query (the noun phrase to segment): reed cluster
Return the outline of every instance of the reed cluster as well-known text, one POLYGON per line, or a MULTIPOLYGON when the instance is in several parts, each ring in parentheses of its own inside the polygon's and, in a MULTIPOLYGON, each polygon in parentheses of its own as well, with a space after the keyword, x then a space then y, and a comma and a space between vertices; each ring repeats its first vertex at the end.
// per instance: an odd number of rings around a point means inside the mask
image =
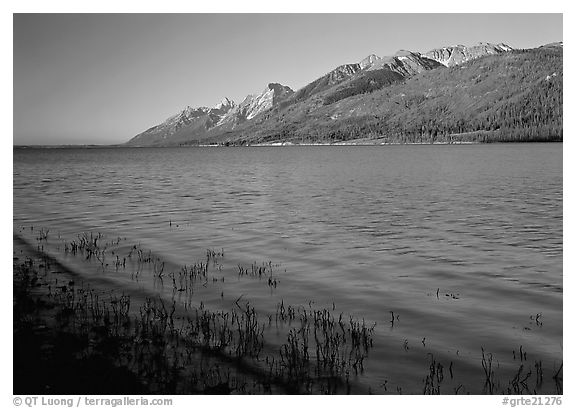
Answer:
MULTIPOLYGON (((138 280, 143 272, 162 289, 156 295, 135 299, 121 291, 94 288, 82 281, 64 277, 58 270, 59 262, 44 249, 50 244, 49 229, 37 230, 38 252, 32 257, 14 261, 14 277, 19 282, 18 297, 24 300, 38 295, 38 288, 45 288, 45 301, 51 303, 57 328, 75 337, 82 346, 78 359, 99 355, 113 356, 114 364, 128 368, 151 393, 267 393, 271 392, 316 393, 350 392, 354 379, 364 373, 366 360, 374 346, 375 323, 338 311, 334 303, 329 307, 317 307, 312 300, 305 305, 289 303, 280 298, 273 313, 265 314, 242 295, 222 310, 207 307, 195 293, 210 283, 224 283, 226 271, 223 266, 224 250, 207 249, 205 259, 181 266, 174 266, 140 245, 120 246, 123 239, 117 238, 107 241, 101 233, 84 233, 58 247, 64 254, 95 265, 104 272, 110 272, 110 261, 116 273, 129 273, 132 279, 138 280)), ((512 350, 513 364, 520 363, 511 379, 496 375, 501 363, 490 353, 481 348, 482 389, 484 393, 537 394, 545 381, 552 378, 558 393, 562 393, 562 365, 553 373, 545 373, 541 359, 529 363, 527 350, 522 346, 512 350)), ((424 394, 441 394, 448 390, 447 384, 458 385, 451 390, 457 394, 467 389, 458 379, 453 361, 442 362, 428 352, 427 373, 422 381, 424 394)), ((277 287, 279 265, 270 261, 241 266, 229 271, 239 279, 248 278, 264 282, 273 289, 277 287)), ((28 303, 26 308, 15 308, 15 321, 22 318, 34 304, 28 303)), ((538 327, 542 327, 542 315, 529 316, 538 327)), ((406 353, 415 351, 405 338, 403 347, 406 353)), ((391 313, 391 329, 399 315, 391 313)), ((421 344, 426 347, 425 337, 421 344)))

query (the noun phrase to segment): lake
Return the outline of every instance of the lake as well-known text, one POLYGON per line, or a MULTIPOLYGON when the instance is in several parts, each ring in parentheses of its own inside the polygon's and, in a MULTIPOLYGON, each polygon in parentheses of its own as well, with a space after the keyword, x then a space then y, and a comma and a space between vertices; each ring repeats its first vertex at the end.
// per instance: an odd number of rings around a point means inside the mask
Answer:
MULTIPOLYGON (((374 326, 373 341, 360 373, 352 373, 351 380, 360 392, 422 394, 432 360, 443 365, 442 393, 486 393, 482 349, 493 358, 497 393, 506 392, 522 365, 525 374, 531 369, 529 391, 558 394, 557 385, 551 378, 563 362, 563 275, 562 144, 496 144, 492 145, 439 145, 242 147, 49 149, 14 149, 13 208, 14 234, 30 243, 39 229, 48 230, 53 243, 48 249, 69 264, 86 282, 96 279, 137 299, 158 295, 168 300, 175 295, 168 277, 160 286, 149 272, 134 280, 133 262, 121 269, 105 268, 63 252, 62 245, 83 233, 100 233, 110 239, 120 238, 116 251, 124 259, 135 244, 165 261, 166 274, 206 258, 207 249, 225 253, 214 267, 215 278, 196 288, 193 301, 213 310, 229 310, 240 299, 254 307, 263 321, 277 318, 278 304, 330 310, 334 315, 352 316, 374 326), (268 267, 266 276, 240 276, 255 265, 268 267), (545 381, 537 382, 535 365, 541 362, 545 381)), ((275 322, 263 334, 272 351, 285 341, 288 323, 275 322)))

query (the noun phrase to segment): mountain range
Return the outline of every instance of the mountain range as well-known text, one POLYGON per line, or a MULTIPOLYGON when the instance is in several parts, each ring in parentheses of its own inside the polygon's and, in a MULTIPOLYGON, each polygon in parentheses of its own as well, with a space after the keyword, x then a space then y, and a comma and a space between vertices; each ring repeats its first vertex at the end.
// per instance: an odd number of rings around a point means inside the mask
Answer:
POLYGON ((125 146, 167 146, 209 144, 239 145, 265 143, 328 143, 354 141, 365 143, 404 143, 526 141, 562 141, 562 109, 563 43, 555 43, 527 50, 517 50, 505 44, 480 43, 472 46, 459 45, 434 49, 424 53, 401 50, 392 56, 382 57, 372 54, 358 62, 339 66, 296 91, 285 85, 270 83, 258 95, 249 95, 238 104, 226 97, 215 107, 186 108, 157 125, 133 137, 125 146))

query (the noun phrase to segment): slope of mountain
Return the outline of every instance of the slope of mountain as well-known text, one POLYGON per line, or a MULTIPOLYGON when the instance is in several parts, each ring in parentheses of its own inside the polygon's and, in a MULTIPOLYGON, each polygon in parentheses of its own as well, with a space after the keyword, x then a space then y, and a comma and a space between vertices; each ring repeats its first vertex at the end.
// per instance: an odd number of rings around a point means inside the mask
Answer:
POLYGON ((336 142, 362 138, 384 142, 429 142, 538 140, 562 140, 562 43, 555 43, 528 50, 515 50, 504 44, 481 43, 472 47, 460 46, 439 48, 423 54, 401 50, 389 58, 371 54, 358 63, 341 65, 295 92, 286 86, 271 82, 260 95, 249 95, 238 105, 227 99, 213 108, 189 108, 133 138, 128 145, 180 145, 204 143, 246 144, 274 142, 336 142))
POLYGON ((251 119, 257 115, 275 106, 282 101, 290 97, 294 92, 290 87, 275 83, 271 83, 258 95, 248 95, 243 101, 228 112, 219 122, 217 126, 226 126, 226 129, 232 129, 237 125, 251 119))
POLYGON ((558 48, 563 49, 563 42, 553 42, 555 43, 551 43, 543 45, 540 47, 538 48, 553 48, 551 49, 558 48))
POLYGON ((420 54, 404 50, 399 50, 394 56, 388 57, 380 57, 372 55, 364 59, 361 63, 364 67, 363 69, 370 71, 381 69, 388 69, 391 71, 396 72, 406 77, 415 75, 430 69, 438 68, 441 64, 435 60, 427 57, 420 54))
POLYGON ((361 80, 357 83, 367 82, 359 79, 370 71, 378 71, 382 70, 386 71, 372 76, 373 77, 386 77, 391 81, 385 81, 385 83, 393 82, 393 79, 400 79, 409 77, 420 73, 424 71, 437 68, 443 65, 438 62, 422 55, 408 51, 400 50, 394 56, 386 57, 382 57, 372 54, 368 56, 358 63, 342 65, 320 78, 319 78, 296 92, 292 101, 297 102, 307 99, 314 95, 334 87, 349 80, 361 80), (391 74, 395 73, 399 75, 391 74))
POLYGON ((444 67, 443 65, 436 61, 409 51, 400 50, 393 57, 380 57, 373 54, 362 60, 359 65, 362 67, 362 72, 356 75, 348 81, 330 91, 324 98, 324 104, 330 104, 354 95, 372 92, 428 70, 444 67))
POLYGON ((293 96, 292 101, 295 102, 305 100, 313 95, 323 91, 352 77, 362 69, 360 64, 356 63, 352 64, 348 64, 342 65, 333 70, 300 89, 293 96))
POLYGON ((435 49, 423 54, 423 56, 436 61, 448 67, 455 66, 486 55, 492 55, 513 50, 507 45, 502 43, 498 44, 484 43, 480 43, 473 46, 455 45, 457 46, 446 47, 435 49))
POLYGON ((324 95, 323 100, 323 104, 327 105, 355 95, 373 92, 384 87, 389 86, 395 83, 403 81, 406 77, 399 73, 388 69, 377 69, 379 70, 368 71, 361 75, 331 90, 324 95))
POLYGON ((237 128, 235 132, 211 135, 207 141, 240 144, 279 142, 336 142, 363 138, 392 143, 424 142, 501 141, 562 141, 563 73, 562 47, 544 47, 528 50, 519 50, 486 55, 449 68, 428 70, 371 92, 357 94, 318 106, 317 99, 328 98, 333 92, 332 88, 320 93, 313 98, 292 105, 284 109, 272 109, 263 117, 258 117, 237 128))
POLYGON ((203 107, 195 108, 187 107, 179 113, 166 119, 164 122, 145 131, 137 135, 125 144, 129 146, 143 146, 162 145, 179 143, 189 140, 189 135, 193 133, 200 136, 204 136, 210 129, 217 125, 228 112, 235 107, 235 103, 228 98, 224 98, 219 104, 212 108, 203 107))

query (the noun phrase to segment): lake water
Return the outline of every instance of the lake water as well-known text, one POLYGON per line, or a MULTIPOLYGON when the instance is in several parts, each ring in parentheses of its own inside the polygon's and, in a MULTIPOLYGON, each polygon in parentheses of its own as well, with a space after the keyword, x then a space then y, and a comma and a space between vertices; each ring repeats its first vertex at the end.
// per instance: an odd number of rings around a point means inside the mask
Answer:
MULTIPOLYGON (((522 364, 535 373, 534 364, 541 360, 545 378, 541 385, 529 386, 540 393, 558 393, 555 382, 550 378, 563 362, 562 298, 563 284, 562 144, 511 144, 503 145, 318 146, 155 149, 14 149, 14 233, 27 240, 23 227, 48 228, 51 236, 66 241, 84 232, 101 232, 107 237, 123 237, 126 251, 135 243, 165 260, 170 269, 205 258, 207 248, 226 251, 218 273, 228 278, 199 289, 194 296, 214 309, 226 309, 241 295, 263 316, 275 313, 278 303, 323 307, 375 323, 374 344, 364 364, 364 372, 352 378, 360 389, 378 393, 422 393, 432 356, 445 367, 442 392, 479 393, 485 392, 481 349, 492 354, 500 392, 504 392, 522 364), (273 263, 278 284, 275 288, 256 279, 238 277, 238 265, 273 263), (517 354, 521 345, 528 359, 521 362, 517 354), (450 363, 454 375, 447 375, 450 363)), ((89 281, 95 274, 109 282, 110 286, 147 296, 155 293, 168 297, 172 292, 145 279, 135 283, 126 273, 107 272, 78 263, 78 272, 89 281)), ((285 332, 271 329, 264 337, 273 344, 285 341, 285 332)))

